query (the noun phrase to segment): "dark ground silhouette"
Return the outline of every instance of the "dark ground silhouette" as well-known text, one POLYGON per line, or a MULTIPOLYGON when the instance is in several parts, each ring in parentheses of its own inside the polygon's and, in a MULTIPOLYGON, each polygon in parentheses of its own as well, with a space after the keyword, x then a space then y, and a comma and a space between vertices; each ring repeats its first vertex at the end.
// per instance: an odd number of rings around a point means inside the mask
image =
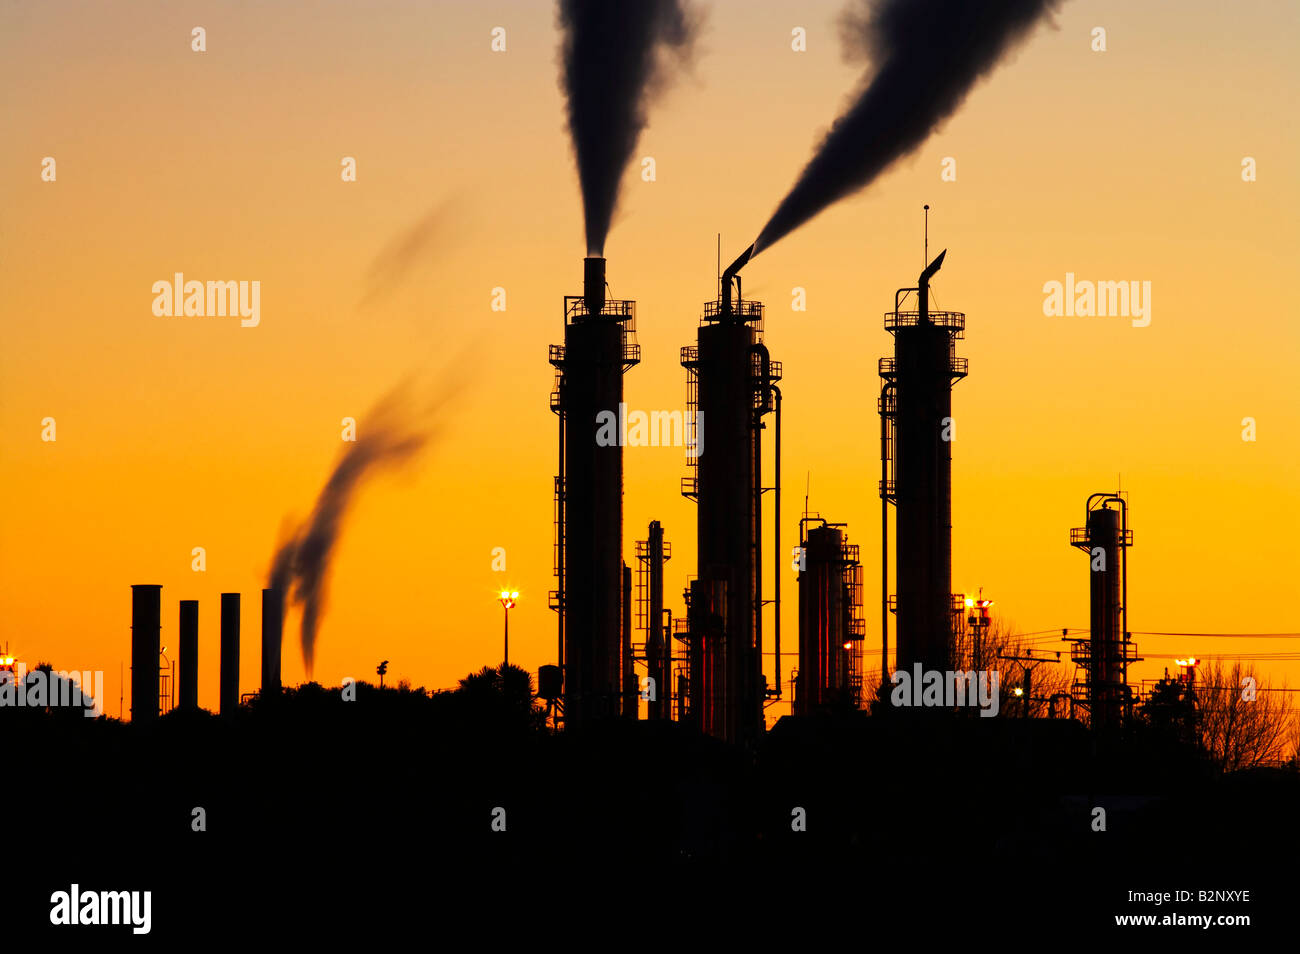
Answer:
POLYGON ((1161 728, 1103 740, 1068 720, 850 715, 781 720, 749 754, 670 723, 617 723, 556 736, 546 730, 524 673, 487 670, 467 677, 456 692, 435 694, 358 684, 355 701, 312 683, 242 707, 234 719, 176 710, 151 727, 0 709, 10 760, 3 809, 12 838, 8 903, 28 926, 48 926, 49 894, 74 882, 97 889, 151 888, 156 935, 266 923, 285 933, 321 929, 339 916, 358 927, 408 915, 449 927, 480 911, 510 912, 520 931, 546 936, 548 917, 564 923, 608 893, 603 913, 625 912, 629 931, 657 904, 701 903, 747 927, 798 919, 802 903, 839 905, 876 929, 940 921, 979 924, 991 905, 1016 924, 1040 924, 1069 934, 1112 926, 1114 914, 1158 910, 1127 903, 1129 890, 1251 889, 1252 903, 1221 908, 1263 920, 1287 883, 1272 860, 1296 856, 1300 774, 1280 769, 1218 776, 1196 750, 1161 728), (1107 808, 1107 831, 1092 831, 1092 809, 1107 808), (206 832, 190 830, 194 807, 206 809, 206 832), (493 831, 493 810, 504 807, 506 831, 493 831), (795 808, 804 810, 806 831, 792 831, 795 808))

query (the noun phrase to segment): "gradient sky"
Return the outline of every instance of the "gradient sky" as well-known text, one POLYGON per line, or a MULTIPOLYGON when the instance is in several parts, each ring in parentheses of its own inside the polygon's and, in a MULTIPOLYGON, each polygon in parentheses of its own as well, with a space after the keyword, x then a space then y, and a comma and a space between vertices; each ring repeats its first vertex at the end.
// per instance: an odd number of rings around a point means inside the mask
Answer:
MULTIPOLYGON (((401 378, 462 384, 431 451, 409 470, 373 481, 362 493, 339 542, 314 676, 330 685, 390 661, 389 678, 439 688, 500 657, 502 583, 523 593, 512 615, 511 660, 532 670, 554 658, 551 495, 556 458, 546 345, 562 341, 562 296, 581 292, 582 214, 557 78, 557 35, 550 3, 2 2, 0 13, 0 637, 27 662, 107 672, 106 712, 117 715, 119 665, 130 660, 130 583, 163 584, 163 643, 175 648, 178 599, 200 600, 200 704, 217 707, 218 593, 244 593, 242 690, 257 689, 260 590, 284 519, 305 516, 340 450, 340 419, 358 417, 401 378), (179 271, 194 279, 261 281, 262 321, 154 318, 152 284, 179 271), (341 157, 357 158, 358 182, 340 181, 341 157), (492 27, 507 28, 507 53, 490 52, 492 27), (192 27, 207 29, 207 53, 190 51, 192 27), (40 181, 42 157, 57 159, 57 182, 40 181), (207 548, 207 572, 190 570, 194 546, 207 548), (495 546, 507 548, 508 572, 490 570, 495 546), (58 442, 40 440, 44 417, 56 418, 58 442), (507 311, 490 310, 493 287, 507 289, 507 311), (392 252, 416 231, 406 268, 392 252)), ((806 483, 812 510, 848 526, 864 555, 869 648, 879 644, 878 358, 893 347, 881 316, 922 267, 921 204, 931 203, 931 250, 950 249, 934 288, 939 307, 966 312, 970 375, 954 391, 954 590, 983 591, 1021 632, 1088 626, 1086 558, 1067 544, 1090 492, 1131 492, 1130 628, 1136 632, 1297 633, 1297 305, 1288 284, 1297 255, 1297 6, 1269 0, 1129 3, 1070 0, 909 160, 755 259, 745 271, 745 294, 767 301, 767 344, 785 367, 784 543, 793 545, 806 483), (1151 281, 1154 320, 1044 317, 1042 285, 1070 271, 1082 279, 1151 281), (1241 157, 1257 158, 1258 182, 1241 181, 1241 157), (1108 52, 1090 51, 1092 27, 1108 30, 1108 52), (940 182, 942 157, 957 158, 957 182, 940 182), (792 287, 807 288, 808 311, 790 310, 792 287), (1257 419, 1258 441, 1240 439, 1245 416, 1257 419)), ((636 299, 643 360, 624 380, 632 409, 681 409, 686 393, 679 358, 715 288, 717 231, 726 262, 752 240, 857 82, 860 70, 843 62, 834 22, 844 0, 711 2, 695 65, 653 109, 637 155, 656 158, 657 182, 629 173, 607 248, 613 296, 636 299), (808 29, 807 53, 789 49, 794 26, 808 29)), ((694 561, 694 504, 680 497, 681 448, 627 449, 624 552, 659 518, 673 547, 666 588, 675 614, 694 561)), ((1140 637, 1138 678, 1156 676, 1175 654, 1288 652, 1296 642, 1140 637)), ((285 682, 304 679, 295 612, 286 624, 285 682)), ((786 577, 785 647, 795 647, 795 577, 786 577)), ((1264 673, 1297 682, 1299 663, 1260 663, 1264 673)))

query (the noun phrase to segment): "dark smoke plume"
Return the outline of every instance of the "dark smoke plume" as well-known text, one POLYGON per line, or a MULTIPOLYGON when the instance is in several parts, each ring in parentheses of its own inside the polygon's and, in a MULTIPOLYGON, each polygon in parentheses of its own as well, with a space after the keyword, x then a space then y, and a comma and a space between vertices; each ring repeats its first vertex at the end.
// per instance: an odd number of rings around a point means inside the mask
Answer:
POLYGON ((588 255, 601 256, 617 201, 620 179, 645 125, 648 103, 667 85, 665 51, 671 52, 682 67, 689 63, 699 20, 685 0, 558 0, 558 20, 563 33, 561 87, 565 93, 584 206, 588 255))
POLYGON ((888 165, 919 147, 929 134, 960 107, 971 87, 1024 38, 1041 17, 1057 8, 1062 0, 856 0, 840 21, 849 59, 865 58, 873 64, 856 99, 834 124, 810 162, 755 241, 755 253, 772 244, 838 200, 869 185, 888 165))
POLYGON ((346 444, 309 517, 296 529, 282 534, 282 541, 272 561, 269 586, 278 589, 285 601, 291 600, 302 607, 301 636, 304 663, 309 678, 314 666, 314 646, 324 598, 331 557, 348 510, 361 483, 373 473, 405 464, 434 436, 429 418, 436 405, 420 416, 411 412, 406 386, 400 386, 380 400, 357 424, 357 440, 346 444))
POLYGON ((366 289, 358 307, 367 306, 391 294, 423 266, 430 266, 436 257, 455 235, 462 234, 464 230, 458 219, 459 202, 453 199, 445 199, 431 209, 420 219, 397 234, 380 252, 369 266, 365 281, 366 289))

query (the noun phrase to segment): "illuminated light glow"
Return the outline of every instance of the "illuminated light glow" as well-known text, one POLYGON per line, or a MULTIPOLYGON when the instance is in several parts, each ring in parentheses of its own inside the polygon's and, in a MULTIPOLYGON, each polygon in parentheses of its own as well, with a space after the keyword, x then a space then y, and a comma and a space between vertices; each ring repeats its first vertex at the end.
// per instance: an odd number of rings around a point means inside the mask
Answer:
POLYGON ((1013 691, 1015 696, 1020 697, 1023 695, 1023 689, 1020 687, 1016 687, 1013 691))
POLYGON ((975 601, 971 598, 965 598, 965 606, 970 607, 974 606, 975 601))

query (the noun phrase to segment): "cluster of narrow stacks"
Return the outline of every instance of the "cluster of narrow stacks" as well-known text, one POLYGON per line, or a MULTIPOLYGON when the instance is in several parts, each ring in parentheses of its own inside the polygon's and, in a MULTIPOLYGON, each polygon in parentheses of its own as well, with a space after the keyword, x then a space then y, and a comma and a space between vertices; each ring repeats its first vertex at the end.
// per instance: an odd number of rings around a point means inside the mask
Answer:
POLYGON ((888 581, 888 507, 892 502, 896 511, 896 668, 909 671, 918 662, 924 670, 944 672, 954 668, 955 624, 960 624, 960 615, 954 616, 951 588, 951 387, 968 372, 966 359, 957 357, 955 342, 963 336, 965 315, 957 312, 933 312, 929 306, 929 281, 943 264, 944 251, 921 272, 917 287, 897 290, 894 310, 885 315, 885 328, 895 336, 895 355, 879 361, 882 386, 879 407, 881 417, 882 579, 882 682, 888 667, 887 633, 890 603, 888 581), (917 311, 900 311, 901 300, 913 291, 917 297, 917 311))
MULTIPOLYGON (((646 635, 640 653, 632 641, 632 575, 622 558, 622 445, 599 437, 602 416, 621 417, 624 373, 639 361, 633 301, 605 300, 605 259, 587 257, 583 296, 564 298, 565 344, 551 347, 550 359, 558 374, 550 405, 559 416, 559 474, 556 480, 555 570, 559 583, 550 603, 558 612, 558 667, 543 667, 543 691, 570 728, 615 717, 637 718, 642 697, 648 719, 678 719, 711 736, 747 746, 764 728, 764 706, 781 697, 780 612, 780 369, 762 341, 763 305, 740 297, 737 272, 749 251, 723 275, 719 299, 706 303, 695 345, 681 349, 687 385, 689 475, 682 492, 697 503, 697 572, 686 594, 688 612, 675 631, 663 601, 663 566, 670 553, 657 520, 636 549, 640 575, 637 627, 646 635), (770 685, 763 670, 763 494, 774 491, 775 678, 770 685), (775 484, 763 487, 763 432, 775 413, 775 484), (644 663, 649 679, 643 692, 634 667, 644 663), (683 656, 673 655, 674 636, 685 646, 683 656)), ((887 627, 891 608, 897 616, 895 669, 941 671, 961 668, 955 656, 963 603, 951 593, 951 387, 967 374, 967 362, 955 353, 964 329, 964 314, 930 310, 929 283, 944 261, 942 253, 921 272, 917 287, 899 289, 884 325, 895 337, 895 354, 881 359, 882 683, 891 671, 887 627), (889 505, 896 509, 896 597, 889 594, 889 505), (900 306, 914 292, 916 311, 900 306)), ((862 571, 857 547, 847 542, 842 526, 807 516, 801 524, 799 664, 793 708, 796 715, 860 709, 863 701, 862 571)), ((1131 704, 1126 668, 1136 660, 1126 629, 1126 549, 1132 542, 1125 499, 1119 494, 1096 494, 1088 502, 1086 527, 1072 531, 1071 542, 1091 553, 1092 635, 1077 644, 1073 656, 1085 673, 1081 699, 1097 728, 1118 724, 1131 704)), ((263 599, 263 687, 279 687, 279 596, 268 590, 263 599)), ((223 601, 222 710, 235 704, 227 655, 237 671, 238 596, 231 607, 223 601), (233 641, 227 633, 227 609, 235 615, 233 641)), ((137 651, 141 679, 156 685, 157 609, 137 617, 153 641, 137 651)), ((182 697, 193 698, 193 687, 182 677, 182 697)), ((136 599, 150 601, 146 586, 136 599)))
POLYGON ((622 560, 623 458, 619 441, 598 440, 598 416, 603 412, 618 415, 623 399, 623 374, 639 361, 639 348, 635 342, 635 302, 605 299, 605 259, 596 257, 585 258, 584 295, 564 297, 565 345, 550 347, 550 362, 558 371, 550 405, 559 416, 559 474, 556 480, 555 572, 559 583, 550 603, 558 613, 559 662, 563 676, 563 717, 568 727, 636 712, 636 694, 627 692, 631 680, 630 635, 630 580, 622 560))
POLYGON ((830 524, 818 517, 806 516, 800 523, 805 529, 801 541, 799 587, 799 662, 793 702, 794 715, 857 710, 862 703, 862 656, 865 624, 860 614, 862 599, 862 570, 857 546, 848 543, 842 524, 830 524))
MULTIPOLYGON (((144 724, 155 720, 170 708, 172 700, 165 687, 171 682, 171 673, 162 671, 160 661, 165 648, 161 645, 161 585, 132 585, 131 717, 133 722, 144 724)), ((219 710, 222 715, 233 715, 239 705, 240 593, 222 593, 221 597, 219 710)), ((179 707, 184 710, 198 709, 198 636, 199 604, 197 600, 183 600, 179 602, 178 636, 179 640, 178 671, 175 682, 179 692, 179 707)), ((278 589, 263 589, 262 594, 262 633, 261 664, 262 692, 265 697, 281 692, 282 619, 283 599, 278 589)))

